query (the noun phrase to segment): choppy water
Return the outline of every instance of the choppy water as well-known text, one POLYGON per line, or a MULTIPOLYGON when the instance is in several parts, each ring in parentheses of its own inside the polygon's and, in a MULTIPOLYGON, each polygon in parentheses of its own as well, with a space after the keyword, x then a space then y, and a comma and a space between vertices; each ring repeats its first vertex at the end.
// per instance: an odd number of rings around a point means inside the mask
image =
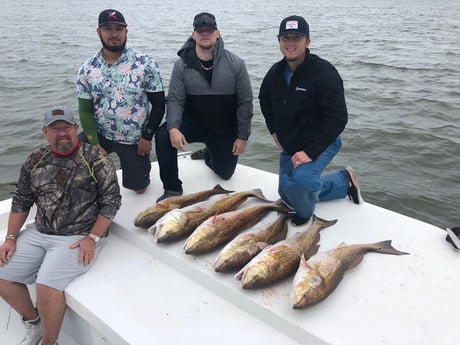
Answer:
MULTIPOLYGON (((312 51, 334 63, 344 79, 350 121, 343 135, 344 147, 333 163, 331 169, 351 164, 358 173, 366 201, 443 227, 459 225, 460 191, 459 185, 460 177, 458 158, 460 151, 460 8, 459 0, 395 0, 383 1, 361 0, 292 0, 285 4, 274 0, 257 1, 239 0, 230 1, 196 0, 191 4, 185 0, 171 2, 82 0, 77 2, 50 0, 38 1, 26 0, 18 2, 0 0, 0 158, 0 199, 8 198, 13 188, 10 184, 16 180, 22 163, 30 151, 45 143, 40 131, 43 110, 50 105, 61 103, 77 109, 74 81, 78 65, 99 49, 100 44, 95 32, 98 12, 112 6, 123 12, 129 25, 128 44, 155 57, 160 64, 166 87, 177 51, 190 33, 193 15, 204 10, 215 13, 226 47, 246 60, 255 95, 268 68, 281 57, 276 40, 277 30, 280 20, 287 15, 298 14, 305 16, 311 27, 312 51)), ((278 153, 265 127, 256 101, 251 140, 246 153, 241 159, 242 163, 276 172, 278 153)))

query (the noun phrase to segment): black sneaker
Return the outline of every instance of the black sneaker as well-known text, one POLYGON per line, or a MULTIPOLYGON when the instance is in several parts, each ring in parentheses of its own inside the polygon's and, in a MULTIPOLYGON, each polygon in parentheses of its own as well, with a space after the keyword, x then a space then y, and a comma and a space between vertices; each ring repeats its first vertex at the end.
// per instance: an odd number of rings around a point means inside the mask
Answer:
POLYGON ((207 148, 202 148, 204 149, 200 149, 192 153, 190 157, 191 157, 192 160, 200 160, 204 159, 204 157, 207 152, 207 148))
POLYGON ((357 177, 353 169, 349 166, 343 171, 345 171, 348 177, 350 185, 348 192, 348 196, 350 200, 351 200, 356 204, 362 204, 363 202, 363 198, 362 198, 360 189, 359 184, 357 180, 357 177))
POLYGON ((296 227, 299 226, 303 225, 309 221, 309 218, 305 218, 307 219, 298 216, 298 215, 295 214, 291 220, 291 224, 296 227))
POLYGON ((160 202, 160 201, 173 196, 179 196, 183 194, 183 193, 182 189, 181 191, 168 190, 164 190, 164 192, 156 201, 157 203, 160 202))

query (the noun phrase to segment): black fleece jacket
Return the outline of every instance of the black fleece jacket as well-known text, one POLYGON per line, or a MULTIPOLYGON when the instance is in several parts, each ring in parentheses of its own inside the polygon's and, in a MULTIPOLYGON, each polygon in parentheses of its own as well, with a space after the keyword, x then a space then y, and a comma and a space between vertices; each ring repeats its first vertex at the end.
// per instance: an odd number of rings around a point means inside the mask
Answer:
POLYGON ((284 58, 272 66, 265 76, 260 89, 259 98, 261 109, 267 126, 271 134, 276 133, 279 141, 286 152, 291 155, 299 151, 303 151, 314 161, 340 134, 344 129, 348 119, 347 109, 344 94, 343 82, 338 72, 332 64, 316 55, 310 53, 307 48, 307 54, 303 63, 297 67, 288 86, 284 75, 287 63, 284 58))

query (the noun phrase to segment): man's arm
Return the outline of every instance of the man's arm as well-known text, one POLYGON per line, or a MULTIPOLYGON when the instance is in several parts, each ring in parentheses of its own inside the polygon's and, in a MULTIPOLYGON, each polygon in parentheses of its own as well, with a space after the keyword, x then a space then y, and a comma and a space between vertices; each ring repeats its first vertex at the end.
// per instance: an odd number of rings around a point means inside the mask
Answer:
MULTIPOLYGON (((238 71, 236 87, 237 103, 237 137, 242 140, 247 141, 251 133, 251 123, 253 115, 253 96, 251 84, 248 72, 244 61, 241 59, 240 66, 238 71)), ((243 147, 241 152, 244 151, 243 147)))
POLYGON ((165 97, 164 90, 160 92, 147 92, 148 99, 151 104, 151 110, 148 118, 147 123, 143 130, 142 134, 142 138, 146 140, 151 141, 155 132, 158 128, 160 124, 163 119, 165 111, 165 97))
POLYGON ((98 145, 99 143, 97 131, 96 120, 94 114, 94 110, 93 103, 92 99, 88 99, 78 98, 78 109, 80 121, 83 130, 89 142, 94 145, 98 145))

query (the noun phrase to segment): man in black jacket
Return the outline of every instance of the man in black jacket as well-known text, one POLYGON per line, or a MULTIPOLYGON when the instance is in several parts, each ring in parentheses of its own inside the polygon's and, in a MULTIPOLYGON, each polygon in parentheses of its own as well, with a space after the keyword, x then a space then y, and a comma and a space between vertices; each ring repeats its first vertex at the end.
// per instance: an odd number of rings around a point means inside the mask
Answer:
POLYGON ((284 58, 272 66, 263 80, 259 94, 260 106, 268 128, 277 146, 281 149, 279 177, 279 193, 282 199, 295 210, 295 216, 291 222, 295 225, 305 224, 313 214, 317 202, 341 198, 348 196, 357 204, 362 203, 359 186, 355 175, 351 167, 323 176, 322 172, 337 153, 341 146, 340 134, 344 130, 348 117, 342 80, 334 66, 327 61, 311 53, 309 49, 310 42, 308 22, 301 16, 291 16, 282 20, 279 30, 278 41, 284 58))

